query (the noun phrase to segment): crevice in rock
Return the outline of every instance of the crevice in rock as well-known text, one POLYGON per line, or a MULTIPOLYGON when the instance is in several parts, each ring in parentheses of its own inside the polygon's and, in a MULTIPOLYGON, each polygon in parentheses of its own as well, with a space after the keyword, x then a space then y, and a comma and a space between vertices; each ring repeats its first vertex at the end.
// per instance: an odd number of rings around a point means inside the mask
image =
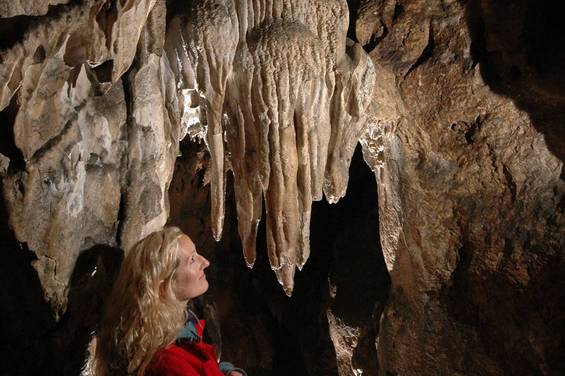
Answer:
POLYGON ((118 214, 116 219, 117 227, 116 234, 116 238, 117 244, 121 246, 121 242, 123 230, 124 227, 126 207, 125 192, 122 191, 120 194, 120 200, 118 214))
POLYGON ((106 37, 106 46, 110 51, 112 40, 112 29, 115 22, 117 18, 118 13, 117 8, 117 1, 109 1, 111 2, 106 2, 96 15, 96 21, 104 33, 106 37))
POLYGON ((126 145, 120 161, 121 167, 120 185, 121 187, 119 208, 117 217, 116 244, 121 247, 123 247, 123 237, 125 222, 127 214, 127 194, 130 178, 130 163, 128 149, 128 145, 130 144, 129 135, 129 131, 130 125, 133 120, 132 109, 132 99, 133 97, 131 85, 129 81, 129 73, 134 68, 132 66, 121 80, 117 84, 123 85, 124 101, 126 105, 126 124, 122 128, 123 133, 120 136, 120 141, 126 145))
POLYGON ((447 306, 452 309, 451 313, 453 317, 460 321, 473 326, 477 326, 479 312, 477 307, 468 297, 467 292, 470 288, 467 275, 468 275, 473 256, 472 250, 467 241, 464 241, 457 253, 457 264, 452 274, 451 280, 452 284, 450 290, 450 299, 458 304, 447 306))
MULTIPOLYGON (((351 363, 350 367, 369 375, 378 374, 378 364, 375 343, 379 333, 379 323, 382 312, 387 301, 391 283, 382 252, 379 234, 379 220, 377 190, 374 175, 362 158, 361 146, 358 145, 351 164, 348 194, 336 205, 335 212, 329 215, 335 218, 335 227, 324 235, 330 238, 334 252, 329 278, 331 294, 329 309, 343 326, 358 330, 357 344, 348 349, 349 355, 344 358, 338 354, 338 363, 343 363, 346 357, 351 363)), ((345 350, 348 338, 342 335, 342 328, 333 326, 333 342, 336 349, 345 350)), ((340 368, 345 368, 343 364, 339 364, 340 368)), ((327 228, 328 224, 322 224, 327 228)), ((346 370, 342 374, 348 374, 346 370)))
POLYGON ((2 154, 9 158, 9 166, 8 173, 11 174, 17 171, 22 171, 25 167, 25 163, 22 152, 16 145, 14 135, 13 126, 16 115, 19 110, 15 96, 11 100, 9 105, 2 111, 0 113, 0 154, 2 154))
POLYGON ((387 26, 383 24, 382 27, 383 28, 382 35, 378 36, 375 34, 372 35, 369 42, 363 46, 364 50, 368 53, 369 53, 375 49, 382 40, 386 38, 389 32, 387 26))
POLYGON ((111 82, 112 76, 113 64, 113 60, 108 60, 103 63, 97 66, 92 68, 92 69, 96 76, 96 78, 99 83, 110 82, 111 82))
POLYGON ((19 42, 23 40, 27 32, 36 22, 42 18, 41 16, 25 16, 16 16, 8 18, 0 18, 0 34, 2 37, 0 40, 0 51, 7 49, 19 42))
POLYGON ((503 173, 507 183, 507 185, 510 191, 511 195, 512 202, 516 202, 516 191, 517 189, 516 184, 514 180, 510 171, 507 166, 503 165, 503 173))
POLYGON ((404 12, 404 8, 402 4, 398 3, 396 3, 394 7, 394 9, 392 17, 392 21, 393 23, 398 20, 398 19, 404 12))
POLYGON ((30 159, 30 163, 33 164, 37 163, 44 155, 52 149, 57 147, 60 142, 64 140, 64 136, 72 129, 75 124, 76 119, 76 115, 75 115, 66 122, 64 126, 58 134, 47 141, 38 149, 34 152, 30 159))
POLYGON ((362 0, 347 0, 348 7, 349 11, 349 25, 347 33, 347 37, 352 40, 356 42, 359 42, 356 35, 355 34, 355 24, 357 17, 356 18, 360 5, 361 7, 362 0))

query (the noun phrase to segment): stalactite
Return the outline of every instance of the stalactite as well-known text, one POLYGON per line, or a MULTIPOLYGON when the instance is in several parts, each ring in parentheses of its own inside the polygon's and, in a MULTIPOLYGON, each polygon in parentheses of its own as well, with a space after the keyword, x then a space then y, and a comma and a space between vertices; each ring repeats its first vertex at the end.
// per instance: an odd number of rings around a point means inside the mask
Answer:
POLYGON ((193 134, 203 134, 211 155, 212 230, 217 241, 221 237, 224 213, 225 184, 228 167, 233 171, 239 229, 247 264, 252 267, 255 261, 257 227, 261 217, 264 199, 267 213, 267 246, 270 263, 287 295, 292 295, 295 267, 302 268, 309 257, 309 230, 312 200, 322 200, 323 193, 330 202, 336 202, 345 194, 351 157, 365 126, 365 111, 370 101, 374 80, 374 71, 370 60, 359 45, 350 42, 346 50, 348 15, 346 1, 330 1, 204 0, 190 6, 186 13, 172 20, 167 35, 166 49, 185 104, 184 129, 193 134))

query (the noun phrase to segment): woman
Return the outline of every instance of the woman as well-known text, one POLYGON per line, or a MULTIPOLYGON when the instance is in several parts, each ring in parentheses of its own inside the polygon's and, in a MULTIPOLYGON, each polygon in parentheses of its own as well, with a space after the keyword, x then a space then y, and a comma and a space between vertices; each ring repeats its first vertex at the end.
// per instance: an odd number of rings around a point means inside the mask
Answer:
POLYGON ((121 375, 150 376, 172 375, 201 376, 245 376, 245 372, 228 363, 218 364, 214 348, 201 340, 204 322, 186 310, 188 301, 206 292, 208 288, 205 271, 210 262, 196 252, 195 246, 191 239, 175 227, 169 227, 149 235, 136 244, 126 256, 106 306, 106 311, 97 338, 95 360, 96 376, 121 375))

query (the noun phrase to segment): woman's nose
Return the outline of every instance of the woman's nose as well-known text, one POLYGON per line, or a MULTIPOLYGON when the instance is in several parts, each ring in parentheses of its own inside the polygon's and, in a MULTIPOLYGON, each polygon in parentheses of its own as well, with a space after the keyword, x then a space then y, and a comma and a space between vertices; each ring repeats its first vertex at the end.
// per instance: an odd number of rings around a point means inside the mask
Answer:
POLYGON ((207 268, 210 264, 210 262, 204 257, 200 255, 201 259, 202 259, 201 261, 202 269, 203 269, 207 268))

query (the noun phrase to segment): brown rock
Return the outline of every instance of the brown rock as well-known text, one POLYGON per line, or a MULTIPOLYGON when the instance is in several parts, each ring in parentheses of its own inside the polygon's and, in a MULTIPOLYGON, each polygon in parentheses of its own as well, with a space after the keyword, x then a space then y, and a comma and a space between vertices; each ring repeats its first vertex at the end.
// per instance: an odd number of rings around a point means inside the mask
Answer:
POLYGON ((2 0, 0 3, 0 18, 7 18, 20 15, 35 16, 45 15, 50 7, 62 4, 67 4, 70 0, 51 0, 45 1, 23 0, 9 1, 11 0, 2 0))
MULTIPOLYGON (((396 93, 391 83, 376 93, 375 103, 385 103, 383 112, 377 112, 373 134, 364 141, 368 161, 374 166, 378 178, 381 234, 383 250, 392 281, 391 296, 381 320, 378 348, 381 372, 406 375, 437 374, 551 374, 562 367, 553 361, 561 339, 563 310, 556 301, 547 301, 541 305, 555 313, 550 317, 531 309, 539 303, 538 295, 562 296, 557 285, 546 292, 541 286, 563 267, 563 205, 564 183, 560 177, 563 164, 560 151, 544 139, 544 129, 525 107, 498 93, 499 89, 483 72, 493 68, 491 59, 478 57, 473 49, 483 38, 496 37, 496 32, 478 36, 472 33, 478 21, 466 17, 477 3, 437 2, 400 1, 396 3, 397 17, 387 26, 388 32, 370 53, 376 64, 394 76, 396 93)), ((491 15, 486 13, 494 4, 483 2, 487 24, 491 15)), ((563 107, 555 101, 553 105, 562 114, 563 107)), ((374 7, 383 8, 382 2, 374 1, 374 7)))

